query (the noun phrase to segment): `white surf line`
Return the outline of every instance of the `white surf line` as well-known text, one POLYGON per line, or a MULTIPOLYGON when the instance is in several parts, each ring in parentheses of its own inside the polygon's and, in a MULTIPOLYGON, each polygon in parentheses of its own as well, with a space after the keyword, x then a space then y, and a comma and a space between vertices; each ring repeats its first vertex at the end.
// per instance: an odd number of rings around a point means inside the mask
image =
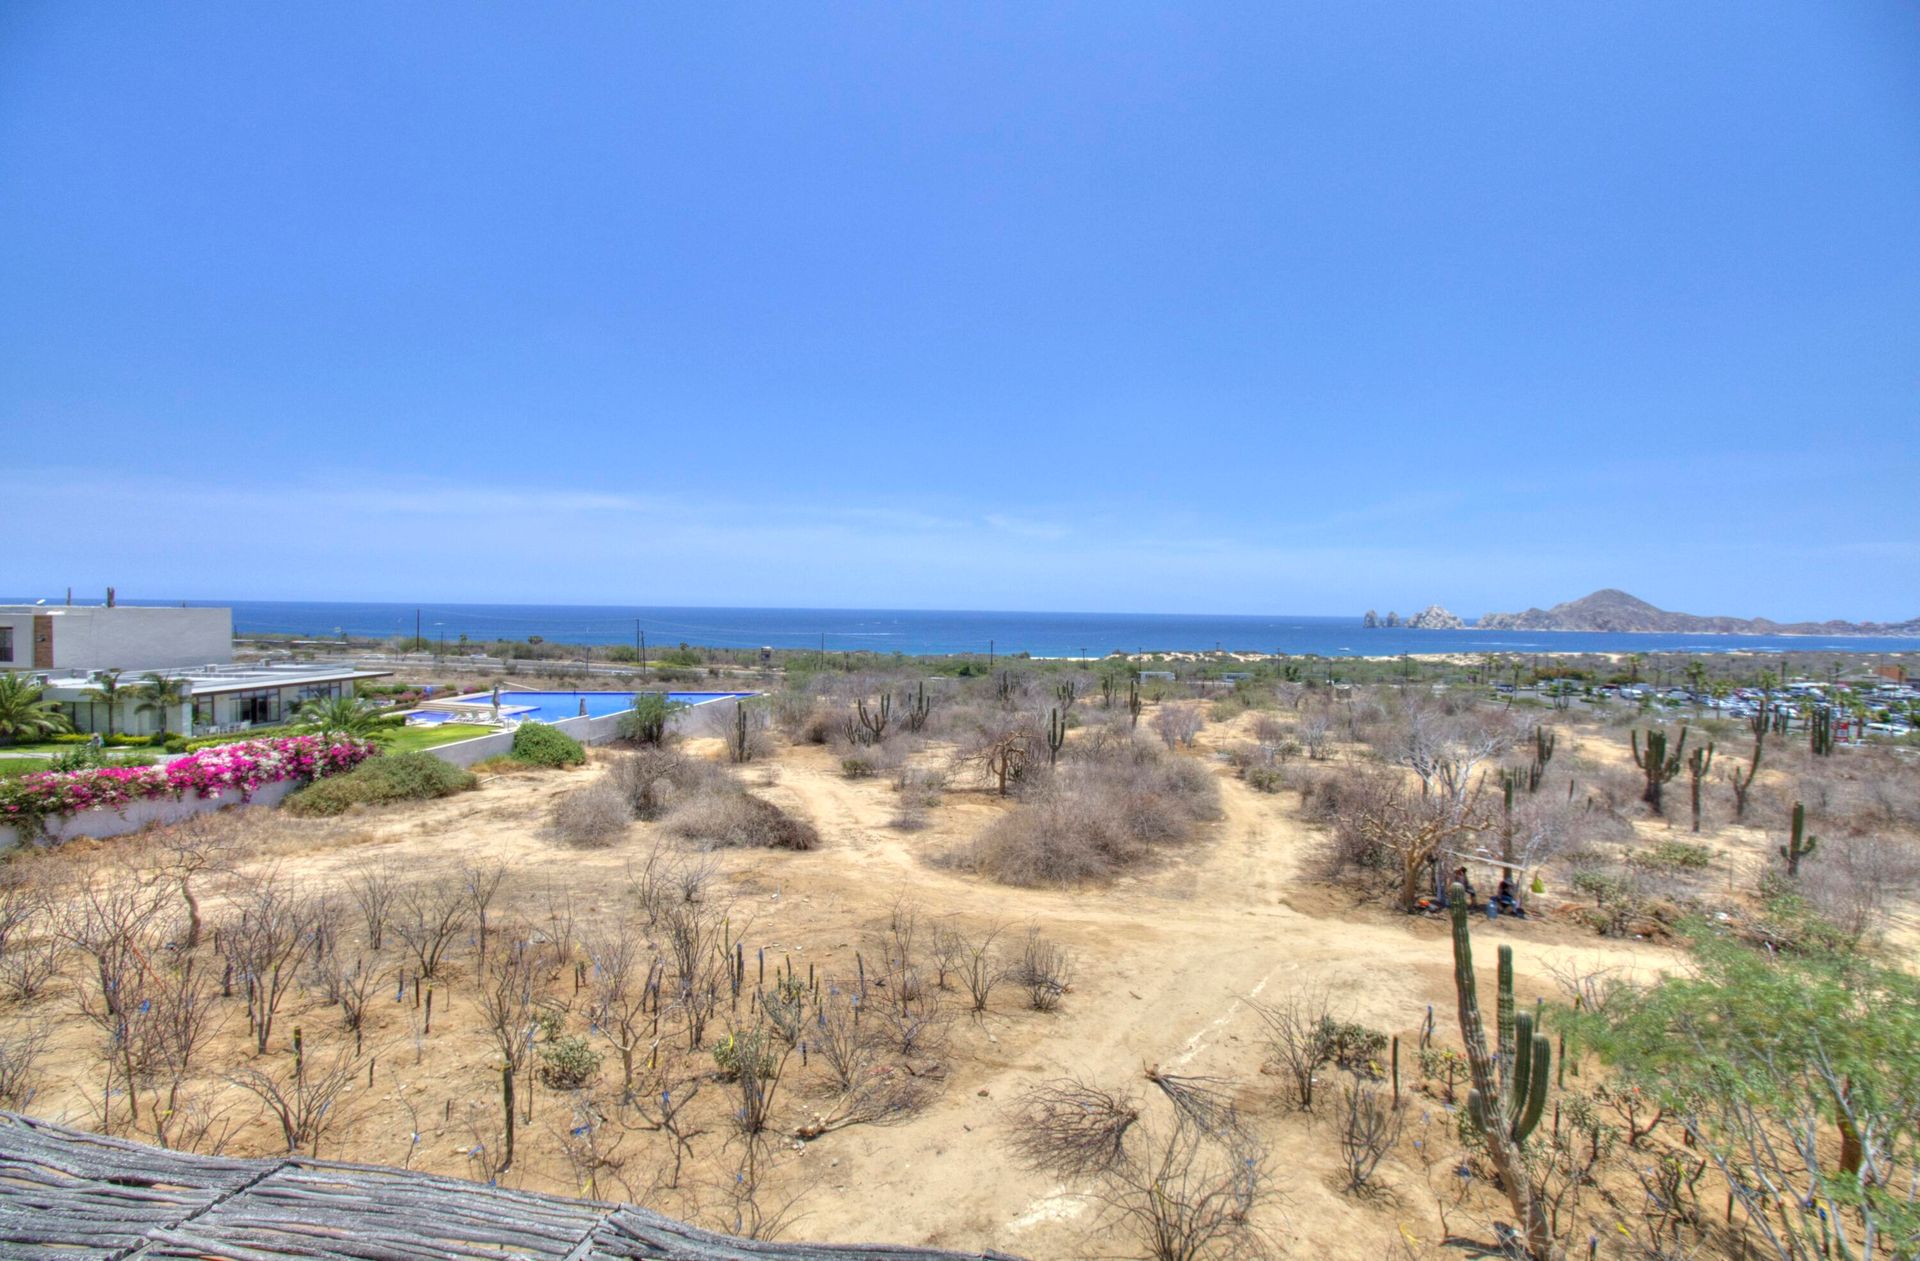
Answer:
POLYGON ((1203 1048, 1205 1039, 1222 1028, 1234 1018, 1241 1006, 1259 997, 1272 977, 1276 968, 1263 977, 1245 997, 1236 997, 1221 1015, 1190 1037, 1181 1053, 1170 1062, 1174 1068, 1185 1067, 1203 1048))

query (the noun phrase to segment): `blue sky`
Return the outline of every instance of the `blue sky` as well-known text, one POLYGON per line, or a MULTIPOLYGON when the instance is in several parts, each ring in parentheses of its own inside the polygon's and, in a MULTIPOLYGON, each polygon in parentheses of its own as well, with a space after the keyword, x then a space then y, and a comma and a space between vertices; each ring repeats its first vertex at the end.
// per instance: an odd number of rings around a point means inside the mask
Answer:
POLYGON ((1464 613, 1555 602, 1606 584, 1698 612, 1896 618, 1920 612, 1920 11, 1912 4, 1133 4, 105 6, 16 2, 0 7, 0 407, 10 510, 0 588, 38 593, 115 584, 132 596, 1340 613, 1440 601, 1464 613))

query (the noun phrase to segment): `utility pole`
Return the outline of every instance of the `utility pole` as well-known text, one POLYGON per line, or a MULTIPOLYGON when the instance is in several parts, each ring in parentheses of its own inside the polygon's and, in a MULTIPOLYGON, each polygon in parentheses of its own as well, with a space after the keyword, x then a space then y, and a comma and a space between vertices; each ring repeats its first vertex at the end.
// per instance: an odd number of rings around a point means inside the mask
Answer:
POLYGON ((995 661, 995 643, 994 639, 990 638, 989 643, 989 668, 990 673, 994 667, 995 661))
POLYGON ((421 645, 422 639, 422 617, 420 608, 416 608, 416 633, 414 639, 413 649, 417 651, 421 645))

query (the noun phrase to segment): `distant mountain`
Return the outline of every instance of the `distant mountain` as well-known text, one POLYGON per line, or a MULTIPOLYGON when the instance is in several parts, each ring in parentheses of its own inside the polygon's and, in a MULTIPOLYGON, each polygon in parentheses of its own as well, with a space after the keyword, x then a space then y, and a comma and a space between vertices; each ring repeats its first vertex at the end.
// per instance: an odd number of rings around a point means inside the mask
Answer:
POLYGON ((1531 608, 1521 613, 1488 613, 1474 623, 1480 629, 1588 631, 1626 633, 1807 634, 1920 636, 1920 618, 1889 624, 1834 620, 1822 622, 1777 623, 1768 619, 1694 615, 1664 610, 1618 589, 1603 589, 1580 599, 1555 605, 1549 609, 1531 608))

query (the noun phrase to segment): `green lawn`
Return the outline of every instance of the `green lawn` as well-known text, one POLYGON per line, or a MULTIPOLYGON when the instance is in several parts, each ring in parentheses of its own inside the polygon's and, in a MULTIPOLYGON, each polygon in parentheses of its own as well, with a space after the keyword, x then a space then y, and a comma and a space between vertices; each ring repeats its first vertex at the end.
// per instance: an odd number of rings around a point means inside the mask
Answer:
POLYGON ((13 777, 47 770, 51 767, 46 759, 30 758, 0 757, 0 778, 13 777))
POLYGON ((418 751, 462 740, 495 733, 497 728, 475 724, 444 723, 434 726, 417 726, 394 729, 391 735, 381 742, 387 752, 398 753, 418 751))

